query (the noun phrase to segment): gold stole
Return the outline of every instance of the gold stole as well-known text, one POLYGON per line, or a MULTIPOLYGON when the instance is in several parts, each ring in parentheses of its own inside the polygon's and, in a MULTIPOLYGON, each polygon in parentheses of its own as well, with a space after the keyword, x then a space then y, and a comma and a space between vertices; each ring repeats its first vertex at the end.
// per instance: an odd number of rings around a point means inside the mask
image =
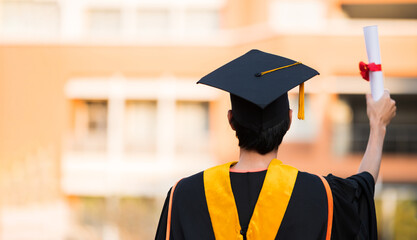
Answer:
MULTIPOLYGON (((273 159, 268 168, 263 185, 247 230, 247 239, 275 239, 288 205, 298 173, 296 168, 283 164, 278 159, 273 159)), ((216 240, 221 240, 244 239, 240 232, 241 229, 236 205, 231 186, 229 172, 230 166, 236 162, 229 163, 214 167, 204 171, 204 185, 207 204, 216 240)))

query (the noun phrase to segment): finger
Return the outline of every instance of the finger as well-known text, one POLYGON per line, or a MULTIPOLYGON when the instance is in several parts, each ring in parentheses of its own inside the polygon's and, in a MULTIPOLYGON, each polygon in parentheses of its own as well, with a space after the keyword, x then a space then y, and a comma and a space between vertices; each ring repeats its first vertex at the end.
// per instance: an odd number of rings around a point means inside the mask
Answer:
POLYGON ((396 116, 396 111, 397 113, 396 108, 395 106, 393 109, 392 107, 391 114, 392 117, 396 116))
POLYGON ((392 108, 396 108, 396 104, 395 100, 391 99, 390 104, 391 109, 392 108))
POLYGON ((390 97, 390 92, 387 90, 385 90, 383 95, 382 98, 388 99, 392 99, 390 97))

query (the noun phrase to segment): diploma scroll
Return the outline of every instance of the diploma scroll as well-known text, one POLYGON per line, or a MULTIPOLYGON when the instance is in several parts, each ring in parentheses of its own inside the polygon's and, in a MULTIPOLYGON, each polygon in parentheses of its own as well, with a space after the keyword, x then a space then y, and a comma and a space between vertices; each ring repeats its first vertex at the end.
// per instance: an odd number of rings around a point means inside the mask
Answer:
MULTIPOLYGON (((377 26, 367 26, 363 28, 366 48, 368 59, 368 63, 381 64, 380 51, 378 34, 378 30, 377 26)), ((371 87, 371 93, 374 100, 376 101, 380 99, 384 92, 383 77, 382 71, 369 71, 369 79, 371 87)))

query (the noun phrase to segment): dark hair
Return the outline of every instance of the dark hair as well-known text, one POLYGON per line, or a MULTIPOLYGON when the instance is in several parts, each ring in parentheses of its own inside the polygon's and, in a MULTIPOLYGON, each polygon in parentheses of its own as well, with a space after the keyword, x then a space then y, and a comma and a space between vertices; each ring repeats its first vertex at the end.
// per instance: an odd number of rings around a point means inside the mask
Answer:
POLYGON ((241 125, 232 117, 231 122, 236 132, 236 136, 239 141, 239 147, 243 148, 247 150, 253 150, 263 155, 277 149, 281 143, 284 136, 288 130, 290 121, 288 117, 276 125, 265 130, 258 132, 251 129, 245 127, 241 125))

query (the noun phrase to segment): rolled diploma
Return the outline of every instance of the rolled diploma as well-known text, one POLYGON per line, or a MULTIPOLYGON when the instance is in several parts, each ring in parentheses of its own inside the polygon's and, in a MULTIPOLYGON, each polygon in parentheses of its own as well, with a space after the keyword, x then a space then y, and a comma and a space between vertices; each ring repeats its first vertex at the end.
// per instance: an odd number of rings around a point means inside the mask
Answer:
MULTIPOLYGON (((367 26, 363 28, 366 48, 368 59, 368 64, 370 63, 381 64, 380 53, 379 41, 378 34, 378 30, 377 26, 367 26)), ((382 71, 369 71, 369 75, 371 90, 372 98, 376 101, 380 99, 384 92, 383 77, 382 71)))

